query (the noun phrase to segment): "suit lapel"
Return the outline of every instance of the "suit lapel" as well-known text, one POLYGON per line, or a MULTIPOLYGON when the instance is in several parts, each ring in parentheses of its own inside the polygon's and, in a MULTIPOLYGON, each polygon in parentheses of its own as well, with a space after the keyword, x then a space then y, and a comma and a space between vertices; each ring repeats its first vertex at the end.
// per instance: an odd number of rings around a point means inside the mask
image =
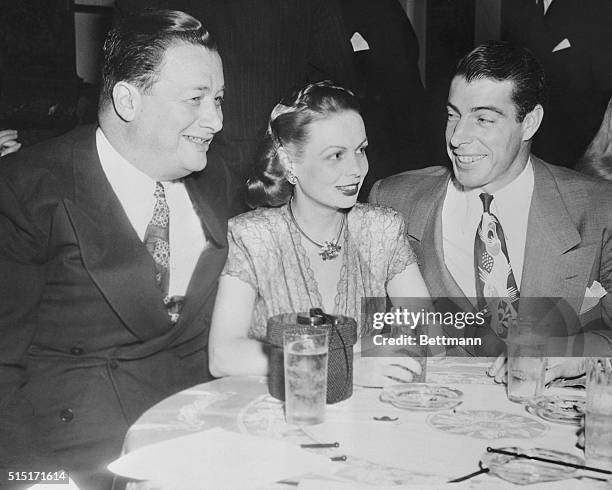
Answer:
POLYGON ((151 257, 133 229, 104 174, 97 153, 95 141, 95 127, 88 134, 81 138, 75 147, 73 164, 75 192, 73 200, 65 199, 64 204, 78 240, 84 266, 108 302, 131 332, 143 341, 169 331, 170 323, 159 291, 154 280, 154 265, 151 257))
POLYGON ((592 268, 594 247, 580 247, 581 237, 566 207, 566 201, 580 207, 587 203, 587 197, 582 189, 577 187, 564 191, 563 199, 554 176, 542 161, 532 156, 534 172, 534 189, 529 214, 526 245, 521 288, 521 297, 564 297, 578 312, 584 293, 584 287, 592 268))
POLYGON ((457 304, 462 310, 471 311, 473 307, 450 273, 444 262, 442 223, 442 210, 450 175, 443 179, 440 179, 423 194, 430 197, 426 199, 419 199, 415 207, 414 214, 423 218, 419 220, 414 220, 416 225, 409 228, 409 233, 412 238, 417 241, 418 255, 421 259, 421 265, 426 283, 432 297, 451 297, 456 300, 457 304))
MULTIPOLYGON (((445 178, 439 179, 424 191, 423 197, 417 200, 413 213, 422 219, 409 221, 414 223, 408 231, 420 260, 420 266, 430 294, 436 302, 436 308, 442 312, 464 311, 466 312, 473 311, 474 308, 454 279, 445 264, 444 259, 442 229, 442 210, 450 175, 445 178)), ((459 330, 452 325, 442 325, 442 329, 450 337, 469 336, 469 330, 459 330)), ((470 347, 457 347, 458 351, 464 350, 474 356, 474 349, 470 347)))

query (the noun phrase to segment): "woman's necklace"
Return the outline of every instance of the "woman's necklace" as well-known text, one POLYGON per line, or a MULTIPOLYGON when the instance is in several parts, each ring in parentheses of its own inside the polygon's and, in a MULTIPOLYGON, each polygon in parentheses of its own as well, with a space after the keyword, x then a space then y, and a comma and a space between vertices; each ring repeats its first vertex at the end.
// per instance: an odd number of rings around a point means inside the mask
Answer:
POLYGON ((318 253, 321 257, 323 261, 335 259, 339 254, 342 248, 339 242, 345 224, 346 214, 343 215, 339 231, 335 240, 331 241, 326 241, 322 244, 317 242, 307 235, 299 225, 294 215, 292 208, 292 199, 291 199, 288 207, 290 216, 294 224, 300 233, 310 242, 320 249, 318 253))

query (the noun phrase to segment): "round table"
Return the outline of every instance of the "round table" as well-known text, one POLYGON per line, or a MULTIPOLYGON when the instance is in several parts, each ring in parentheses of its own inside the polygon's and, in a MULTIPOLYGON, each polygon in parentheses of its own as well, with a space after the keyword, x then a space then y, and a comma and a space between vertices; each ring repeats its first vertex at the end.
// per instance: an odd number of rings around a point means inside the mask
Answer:
MULTIPOLYGON (((462 404, 452 409, 437 412, 404 410, 380 401, 380 389, 356 387, 350 399, 327 407, 325 423, 302 428, 285 424, 282 402, 269 396, 266 377, 227 377, 193 387, 165 399, 144 413, 130 429, 124 442, 124 454, 150 444, 217 427, 246 434, 282 439, 296 445, 318 442, 340 442, 340 448, 312 449, 330 457, 346 456, 346 461, 339 461, 334 477, 343 481, 364 483, 378 486, 408 484, 420 485, 439 484, 477 470, 479 461, 487 446, 508 446, 553 448, 583 457, 583 451, 575 447, 577 427, 545 421, 527 412, 523 406, 507 401, 504 385, 496 385, 484 372, 491 362, 486 359, 464 358, 428 359, 427 381, 444 385, 462 391, 464 395, 462 404)), ((466 482, 467 488, 486 488, 490 484, 502 489, 503 481, 488 475, 482 475, 466 482)), ((568 480, 556 483, 555 488, 567 488, 568 480)), ((143 483, 132 488, 147 488, 143 483)))

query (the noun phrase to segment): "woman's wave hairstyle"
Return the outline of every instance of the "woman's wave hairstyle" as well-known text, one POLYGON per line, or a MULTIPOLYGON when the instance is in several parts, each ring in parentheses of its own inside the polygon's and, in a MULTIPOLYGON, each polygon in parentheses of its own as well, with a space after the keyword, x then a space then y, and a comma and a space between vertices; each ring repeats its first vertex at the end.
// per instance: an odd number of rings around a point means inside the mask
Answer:
POLYGON ((247 182, 247 202, 252 208, 261 207, 277 207, 287 203, 293 192, 293 185, 287 181, 287 172, 279 157, 279 149, 289 150, 294 157, 299 158, 309 138, 309 125, 318 120, 324 119, 331 115, 345 111, 360 112, 359 104, 356 96, 350 91, 327 80, 309 84, 275 106, 272 111, 267 129, 258 151, 252 175, 247 182))

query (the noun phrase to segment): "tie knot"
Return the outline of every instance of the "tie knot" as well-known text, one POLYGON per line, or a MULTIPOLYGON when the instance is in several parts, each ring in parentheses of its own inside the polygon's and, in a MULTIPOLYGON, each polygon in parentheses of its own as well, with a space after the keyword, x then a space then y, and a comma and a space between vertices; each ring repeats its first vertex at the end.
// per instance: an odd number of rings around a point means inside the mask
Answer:
POLYGON ((492 201, 494 197, 491 195, 487 193, 481 193, 479 196, 482 202, 484 212, 489 213, 490 211, 490 206, 492 201))
POLYGON ((165 190, 162 183, 160 182, 156 182, 154 194, 155 197, 159 199, 165 199, 165 190))

